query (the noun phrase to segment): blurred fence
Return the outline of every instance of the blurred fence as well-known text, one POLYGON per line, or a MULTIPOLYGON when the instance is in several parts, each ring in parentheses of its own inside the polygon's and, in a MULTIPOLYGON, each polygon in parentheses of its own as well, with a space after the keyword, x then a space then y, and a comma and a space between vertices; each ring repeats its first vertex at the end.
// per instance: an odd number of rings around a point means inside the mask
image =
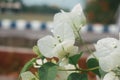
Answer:
POLYGON ((50 26, 48 26, 50 22, 45 23, 47 22, 33 21, 18 20, 14 21, 6 19, 4 20, 0 20, 0 28, 3 29, 10 29, 23 30, 27 29, 36 30, 44 30, 49 27, 50 26))
MULTIPOLYGON (((0 20, 0 29, 9 29, 24 30, 32 30, 36 31, 49 29, 50 30, 53 28, 52 23, 53 22, 43 22, 35 20, 31 21, 19 20, 14 21, 6 19, 4 20, 0 20)), ((119 32, 119 28, 114 24, 109 25, 95 24, 89 24, 84 27, 83 28, 81 32, 84 32, 82 33, 86 32, 101 33, 118 33, 119 32)))
MULTIPOLYGON (((27 39, 28 37, 31 38, 29 37, 30 35, 32 39, 37 39, 41 36, 38 35, 44 34, 43 35, 45 34, 40 32, 44 32, 49 34, 49 32, 51 33, 50 31, 53 29, 52 22, 43 22, 34 20, 32 21, 18 20, 14 21, 6 19, 2 20, 0 20, 0 33, 1 31, 0 37, 3 36, 20 36, 24 37, 25 36, 27 39), (34 35, 36 33, 35 37, 33 37, 34 35), (21 34, 24 33, 25 35, 24 35, 21 34), (38 36, 38 37, 36 36, 37 34, 38 36), (27 35, 26 37, 26 33, 27 35), (33 36, 32 35, 33 33, 33 36)), ((85 34, 85 33, 100 34, 107 34, 105 33, 110 34, 118 34, 119 30, 119 26, 118 28, 115 24, 108 25, 96 24, 89 24, 85 26, 84 26, 81 31, 81 33, 85 34)))
MULTIPOLYGON (((19 45, 21 47, 25 46, 26 47, 32 47, 35 43, 36 45, 36 40, 37 40, 42 37, 46 35, 51 34, 51 30, 53 29, 52 22, 44 22, 33 20, 34 21, 18 20, 14 21, 7 19, 3 19, 5 20, 0 20, 0 45, 4 45, 8 46, 10 45, 15 46, 19 45)), ((118 38, 119 28, 114 24, 109 25, 95 24, 89 24, 85 26, 84 26, 81 31, 81 34, 83 38, 86 42, 94 42, 101 38, 111 36, 109 37, 114 37, 118 38)))

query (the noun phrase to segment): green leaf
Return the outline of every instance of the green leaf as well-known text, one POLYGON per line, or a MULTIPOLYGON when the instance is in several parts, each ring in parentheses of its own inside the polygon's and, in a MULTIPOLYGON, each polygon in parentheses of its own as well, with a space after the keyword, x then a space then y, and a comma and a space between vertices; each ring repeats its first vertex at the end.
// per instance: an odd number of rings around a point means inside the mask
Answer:
POLYGON ((21 73, 21 76, 22 80, 39 80, 36 76, 29 71, 21 73))
POLYGON ((41 80, 54 80, 56 78, 57 72, 57 67, 54 63, 48 62, 44 64, 39 68, 38 73, 41 80))
POLYGON ((72 55, 74 56, 69 57, 69 63, 75 65, 77 64, 79 60, 83 53, 82 51, 80 54, 72 55))
MULTIPOLYGON (((99 67, 99 64, 98 60, 94 59, 96 58, 92 58, 88 60, 87 63, 88 68, 92 68, 99 67)), ((99 68, 98 69, 92 70, 91 71, 96 74, 100 77, 101 77, 99 70, 99 68)))
MULTIPOLYGON (((27 71, 28 70, 33 66, 33 62, 37 61, 36 60, 36 58, 34 58, 32 59, 25 64, 20 73, 20 74, 27 71)), ((18 78, 18 80, 20 79, 20 75, 18 78)))
POLYGON ((36 58, 34 58, 32 59, 25 64, 20 73, 22 73, 30 69, 33 65, 33 64, 36 60, 36 58))
POLYGON ((80 73, 82 74, 78 73, 71 73, 68 77, 68 79, 66 80, 88 80, 87 75, 87 73, 80 73))

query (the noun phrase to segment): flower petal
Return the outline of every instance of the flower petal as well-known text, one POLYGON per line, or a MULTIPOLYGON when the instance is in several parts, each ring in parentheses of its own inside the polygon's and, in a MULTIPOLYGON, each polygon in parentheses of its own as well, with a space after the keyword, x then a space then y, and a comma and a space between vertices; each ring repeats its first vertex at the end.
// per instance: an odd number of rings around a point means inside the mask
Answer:
POLYGON ((72 29, 69 24, 64 23, 60 23, 55 25, 57 27, 54 27, 53 32, 55 37, 59 40, 60 38, 61 41, 68 40, 75 40, 75 37, 72 29))
POLYGON ((55 56, 56 53, 52 53, 54 52, 52 51, 56 44, 58 43, 56 39, 51 36, 47 36, 43 38, 38 40, 37 44, 42 55, 46 56, 44 57, 49 57, 50 58, 54 56, 55 56))
MULTIPOLYGON (((57 76, 55 79, 56 80, 67 80, 67 78, 69 74, 67 71, 58 71, 57 76)), ((62 69, 66 69, 64 67, 60 67, 62 69)))
POLYGON ((61 59, 65 56, 65 52, 61 43, 57 45, 53 50, 54 53, 56 53, 55 57, 59 57, 57 58, 61 59))
POLYGON ((117 46, 119 41, 117 39, 113 38, 104 38, 98 41, 96 47, 95 45, 96 50, 100 50, 104 48, 107 49, 113 49, 117 46))
POLYGON ((99 64, 102 70, 106 72, 109 72, 110 71, 115 67, 112 56, 106 56, 108 57, 103 57, 99 58, 99 64))
POLYGON ((36 62, 38 65, 42 65, 42 60, 41 59, 37 59, 36 62))
POLYGON ((119 77, 117 76, 116 75, 114 72, 110 72, 108 73, 104 76, 103 80, 119 80, 119 77))
POLYGON ((61 24, 59 23, 64 24, 66 23, 69 24, 72 29, 73 29, 75 36, 75 38, 78 38, 78 32, 81 28, 82 27, 86 24, 86 19, 81 7, 79 3, 78 5, 77 5, 73 8, 71 12, 64 12, 62 9, 62 12, 58 13, 54 16, 54 24, 61 24))
POLYGON ((70 53, 69 56, 69 57, 74 55, 77 54, 78 54, 78 47, 76 46, 72 46, 66 50, 70 53))
POLYGON ((68 56, 73 55, 76 53, 77 53, 78 49, 77 47, 74 47, 74 41, 72 40, 66 40, 56 46, 53 51, 55 52, 53 53, 57 53, 57 54, 56 58, 57 56, 60 60, 61 59, 68 55, 68 56))
MULTIPOLYGON (((117 46, 116 48, 107 54, 105 54, 107 55, 99 58, 99 63, 102 69, 107 72, 116 68, 119 66, 120 66, 120 59, 119 61, 120 57, 120 52, 119 54, 120 50, 120 46, 117 46)), ((100 55, 102 53, 103 54, 101 51, 100 55)), ((119 44, 119 43, 118 42, 118 44, 119 44)))
POLYGON ((60 63, 60 66, 63 66, 68 65, 69 61, 68 62, 68 58, 63 58, 60 63))
POLYGON ((85 25, 86 23, 86 19, 81 6, 80 3, 75 6, 74 7, 71 11, 71 16, 70 14, 71 19, 74 24, 74 26, 78 29, 79 29, 85 25))
POLYGON ((96 53, 95 51, 94 55, 95 53, 96 57, 100 58, 98 57, 104 57, 110 54, 111 54, 111 53, 115 48, 116 50, 116 48, 118 45, 119 41, 117 39, 113 38, 105 38, 100 40, 96 43, 98 44, 95 44, 96 53))
POLYGON ((72 12, 81 13, 82 12, 82 8, 80 4, 80 3, 76 5, 75 5, 71 11, 72 12))

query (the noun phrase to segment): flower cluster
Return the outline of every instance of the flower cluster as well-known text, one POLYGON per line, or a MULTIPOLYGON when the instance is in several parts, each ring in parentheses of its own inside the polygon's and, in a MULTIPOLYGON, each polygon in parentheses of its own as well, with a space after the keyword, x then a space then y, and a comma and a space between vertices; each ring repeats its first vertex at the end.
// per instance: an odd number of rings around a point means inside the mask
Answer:
MULTIPOLYGON (((90 50, 90 58, 89 56, 86 62, 87 68, 85 69, 77 65, 79 64, 78 62, 84 52, 80 49, 80 44, 75 45, 77 41, 84 45, 85 44, 81 37, 80 32, 82 28, 86 23, 86 19, 84 15, 81 7, 80 4, 77 4, 70 12, 66 12, 62 10, 61 11, 60 13, 55 14, 53 22, 53 32, 52 30, 53 35, 49 35, 42 38, 38 40, 37 44, 38 45, 33 47, 33 51, 38 55, 37 58, 34 58, 27 63, 23 68, 21 72, 20 76, 22 79, 23 80, 88 80, 87 74, 88 72, 92 72, 94 73, 100 78, 104 80, 120 80, 120 60, 119 62, 120 54, 120 41, 116 39, 112 38, 105 38, 98 41, 95 45, 96 52, 91 52, 90 50), (35 69, 36 67, 37 69, 37 73, 36 71, 34 75, 32 72, 28 71, 33 65, 35 69)), ((88 50, 87 46, 86 47, 88 50)))

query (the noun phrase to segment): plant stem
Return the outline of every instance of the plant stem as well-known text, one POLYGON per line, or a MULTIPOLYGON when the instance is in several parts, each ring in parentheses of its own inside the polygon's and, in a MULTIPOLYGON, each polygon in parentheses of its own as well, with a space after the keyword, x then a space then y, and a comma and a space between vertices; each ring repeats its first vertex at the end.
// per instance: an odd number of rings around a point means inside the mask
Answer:
POLYGON ((80 42, 85 46, 89 53, 93 55, 93 57, 94 57, 98 60, 97 58, 90 49, 86 46, 84 41, 83 41, 81 36, 79 32, 81 28, 77 29, 77 27, 73 24, 75 29, 76 29, 78 36, 80 42))
POLYGON ((60 71, 82 71, 86 72, 94 70, 99 69, 99 66, 97 67, 86 69, 57 69, 60 71))

